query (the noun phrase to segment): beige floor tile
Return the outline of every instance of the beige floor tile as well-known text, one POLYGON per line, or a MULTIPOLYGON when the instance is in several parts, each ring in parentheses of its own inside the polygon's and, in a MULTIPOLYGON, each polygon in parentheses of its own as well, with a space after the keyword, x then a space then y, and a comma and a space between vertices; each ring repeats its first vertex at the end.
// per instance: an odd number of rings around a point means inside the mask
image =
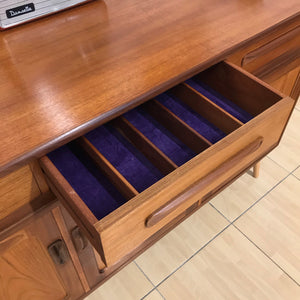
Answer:
POLYGON ((163 297, 155 290, 148 295, 148 296, 143 299, 144 300, 163 300, 163 297))
POLYGON ((293 173, 300 181, 300 167, 298 167, 298 169, 293 172, 295 173, 293 173))
POLYGON ((132 262, 113 277, 101 286, 90 295, 84 299, 87 300, 136 300, 140 299, 152 289, 153 287, 135 264, 136 263, 132 262))
POLYGON ((300 300, 300 287, 285 274, 235 228, 231 226, 220 235, 181 268, 160 285, 158 289, 167 300, 180 300, 184 299, 195 300, 209 299, 210 300, 230 300, 234 299, 257 300, 275 300, 279 299, 292 300, 300 300))
POLYGON ((236 226, 243 232, 284 270, 300 284, 300 195, 300 181, 291 174, 288 178, 238 220, 236 222, 236 226))
POLYGON ((262 160, 260 170, 260 174, 258 178, 254 178, 254 177, 247 173, 242 176, 230 186, 214 198, 211 202, 223 215, 231 221, 232 221, 238 217, 256 201, 260 198, 275 185, 286 176, 288 175, 288 172, 270 159, 266 158, 262 160))
POLYGON ((281 141, 278 147, 273 150, 268 156, 278 163, 290 172, 294 170, 296 167, 300 165, 300 111, 295 109, 294 111, 281 141))
POLYGON ((214 209, 208 204, 206 204, 195 213, 173 230, 135 260, 145 273, 155 285, 160 282, 204 245, 224 228, 228 225, 228 222, 214 209))

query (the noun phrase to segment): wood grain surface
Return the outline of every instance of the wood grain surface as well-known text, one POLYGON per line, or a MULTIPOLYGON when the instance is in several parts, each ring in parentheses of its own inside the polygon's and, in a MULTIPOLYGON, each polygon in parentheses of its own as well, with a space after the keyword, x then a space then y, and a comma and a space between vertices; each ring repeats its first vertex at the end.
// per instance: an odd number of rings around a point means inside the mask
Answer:
POLYGON ((175 210, 186 201, 191 197, 198 193, 208 185, 214 182, 218 177, 227 172, 234 166, 239 163, 246 157, 254 152, 260 147, 263 142, 263 138, 259 137, 249 144, 244 148, 224 162, 205 176, 196 181, 192 186, 185 190, 175 198, 171 200, 156 210, 147 218, 145 223, 146 227, 151 227, 155 225, 169 214, 175 210))
POLYGON ((56 208, 52 209, 52 214, 64 241, 66 243, 67 247, 69 253, 73 263, 81 282, 83 288, 85 292, 88 292, 90 288, 86 278, 81 264, 77 255, 77 253, 73 243, 69 232, 65 222, 60 208, 58 207, 54 207, 56 208))
POLYGON ((46 156, 42 160, 42 165, 50 181, 55 183, 56 189, 65 197, 61 199, 60 194, 56 192, 57 197, 62 200, 80 226, 91 236, 91 242, 98 251, 106 265, 110 266, 118 261, 159 230, 200 199, 204 197, 204 201, 225 185, 228 179, 234 177, 249 166, 253 165, 256 161, 277 144, 283 128, 290 114, 294 101, 289 98, 284 98, 251 121, 241 127, 218 143, 214 145, 149 188, 129 201, 107 216, 96 223, 91 217, 91 213, 80 198, 46 156), (145 221, 151 213, 176 196, 223 163, 231 157, 233 153, 237 153, 248 145, 259 136, 263 136, 265 140, 259 150, 243 159, 224 174, 217 176, 215 181, 202 188, 198 194, 188 199, 156 225, 149 228, 145 228, 145 221), (101 250, 96 240, 97 235, 102 242, 101 250), (95 236, 95 230, 98 231, 95 236))
POLYGON ((72 260, 67 254, 64 263, 60 264, 55 264, 48 253, 47 248, 55 242, 64 239, 50 210, 58 205, 54 203, 40 210, 30 217, 24 219, 8 229, 0 232, 0 299, 6 299, 10 300, 15 299, 63 299, 74 300, 84 293, 81 282, 72 260))
POLYGON ((18 170, 0 179, 0 219, 4 218, 23 206, 30 206, 30 202, 41 194, 38 186, 31 171, 30 167, 27 165, 18 170))
POLYGON ((156 0, 147 1, 129 0, 107 0, 92 2, 65 12, 1 33, 0 40, 0 127, 0 170, 3 174, 34 157, 38 157, 93 128, 101 123, 168 88, 225 57, 245 42, 269 30, 299 14, 299 0, 279 1, 225 1, 218 0, 206 1, 178 0, 163 2, 156 0))
POLYGON ((225 110, 187 84, 183 83, 174 87, 174 88, 169 91, 180 99, 191 108, 199 114, 205 114, 205 118, 210 122, 227 134, 231 133, 236 129, 243 125, 243 123, 230 114, 225 110))
POLYGON ((156 232, 178 216, 182 212, 201 199, 204 201, 218 190, 224 186, 228 179, 234 177, 247 167, 251 162, 254 163, 272 149, 277 144, 282 131, 294 104, 293 100, 289 98, 285 98, 258 116, 200 154, 161 180, 126 203, 98 222, 95 226, 100 235, 107 265, 111 265, 116 262, 156 232), (264 141, 258 150, 252 153, 237 163, 229 170, 224 174, 217 176, 213 182, 207 184, 168 214, 155 225, 151 227, 145 227, 145 221, 150 215, 163 205, 176 197, 196 182, 220 166, 234 154, 243 149, 259 136, 263 137, 264 141))
POLYGON ((286 95, 291 97, 296 100, 297 100, 300 94, 300 69, 299 65, 300 45, 300 38, 299 34, 300 22, 300 15, 292 20, 277 28, 261 36, 253 42, 246 44, 227 58, 227 60, 250 71, 257 75, 262 75, 262 79, 269 84, 286 95), (262 67, 268 69, 267 75, 256 73, 256 70, 262 67), (261 56, 258 60, 257 54, 261 56), (246 63, 250 61, 250 65, 246 63), (273 61, 271 64, 269 60, 273 61))
POLYGON ((0 276, 2 283, 0 289, 0 293, 1 299, 15 300, 28 299, 65 299, 67 294, 63 285, 45 248, 36 237, 18 238, 18 235, 11 237, 12 241, 6 240, 0 243, 10 243, 9 247, 6 248, 4 252, 0 252, 0 266, 1 272, 0 276))

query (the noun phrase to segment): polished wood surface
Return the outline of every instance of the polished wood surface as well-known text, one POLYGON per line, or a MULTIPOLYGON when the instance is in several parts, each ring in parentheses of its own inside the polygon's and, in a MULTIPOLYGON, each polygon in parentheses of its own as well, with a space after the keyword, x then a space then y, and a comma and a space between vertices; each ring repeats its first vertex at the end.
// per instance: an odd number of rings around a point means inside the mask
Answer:
POLYGON ((0 179, 0 220, 6 217, 14 212, 18 209, 25 206, 30 207, 30 202, 41 194, 41 193, 33 175, 29 166, 27 165, 0 179))
POLYGON ((62 205, 59 205, 64 218, 64 221, 68 229, 68 231, 72 233, 72 239, 77 252, 77 254, 83 269, 87 280, 90 287, 91 288, 98 284, 100 280, 103 276, 102 277, 98 269, 103 269, 105 266, 101 259, 101 258, 88 241, 88 240, 80 228, 79 228, 74 220, 62 205), (73 239, 76 238, 73 233, 77 231, 80 237, 80 238, 84 240, 83 247, 77 248, 77 242, 73 239))
POLYGON ((260 167, 260 162, 256 164, 253 166, 253 177, 258 178, 259 177, 260 167))
POLYGON ((220 189, 227 182, 228 178, 232 177, 244 170, 252 161, 252 165, 260 158, 275 147, 289 116, 294 103, 291 98, 285 98, 257 117, 206 150, 140 194, 109 215, 99 221, 95 226, 100 235, 103 247, 107 265, 111 265, 120 259, 130 251, 163 227, 196 202, 203 198, 204 201, 220 189), (236 153, 247 146, 258 136, 262 136, 265 140, 258 150, 250 154, 232 167, 228 172, 216 177, 214 181, 207 185, 197 193, 194 194, 154 226, 146 228, 145 223, 148 216, 163 205, 178 196, 182 191, 186 190, 201 178, 207 175, 231 157, 232 153, 236 153))
POLYGON ((57 265, 53 262, 48 253, 47 249, 49 245, 56 241, 61 240, 61 237, 53 217, 46 209, 42 212, 38 212, 35 216, 25 220, 10 230, 1 233, 0 238, 0 276, 3 283, 0 287, 0 299, 62 299, 66 298, 71 299, 77 299, 83 292, 78 276, 68 255, 64 263, 57 265))
POLYGON ((300 37, 299 33, 300 27, 300 15, 292 21, 287 22, 283 25, 257 38, 241 47, 240 49, 228 57, 227 60, 248 70, 248 71, 253 73, 283 93, 297 100, 300 94, 300 69, 299 65, 300 53, 300 37))
POLYGON ((242 61, 242 67, 256 76, 260 78, 268 81, 275 80, 284 74, 297 67, 300 65, 300 23, 299 26, 285 33, 273 40, 257 48, 250 52, 245 55, 242 61))
POLYGON ((92 2, 65 12, 1 33, 0 40, 0 126, 0 172, 4 173, 33 157, 37 157, 78 136, 115 115, 171 86, 213 63, 221 60, 246 41, 269 30, 299 14, 299 0, 294 0, 275 2, 271 0, 261 1, 205 1, 179 0, 163 2, 156 0, 147 1, 129 0, 108 0, 92 2))
POLYGON ((299 66, 295 68, 274 81, 270 81, 269 83, 276 88, 281 91, 285 94, 296 100, 299 98, 300 94, 300 66, 299 66))
POLYGON ((30 168, 35 179, 42 195, 48 192, 49 190, 45 177, 41 169, 37 160, 30 162, 30 168))
POLYGON ((68 251, 74 266, 80 279, 80 281, 85 292, 88 292, 90 289, 87 281, 81 264, 77 255, 76 250, 73 243, 65 222, 60 208, 59 207, 55 207, 52 211, 52 213, 61 235, 67 246, 68 251))
POLYGON ((205 176, 201 178, 197 181, 191 186, 190 186, 180 194, 176 198, 172 199, 161 207, 156 210, 147 217, 145 223, 146 227, 151 227, 155 225, 170 214, 177 209, 189 199, 197 194, 207 186, 215 182, 218 178, 231 170, 234 166, 238 164, 249 155, 258 150, 263 142, 263 138, 259 137, 249 144, 244 147, 244 148, 217 167, 205 176))
POLYGON ((259 80, 259 79, 243 69, 229 62, 226 63, 222 62, 200 73, 197 77, 198 78, 212 88, 233 102, 253 116, 256 116, 277 102, 280 98, 276 91, 269 86, 265 86, 264 82, 259 80), (261 85, 256 85, 258 81, 261 85))
MULTIPOLYGON (((174 0, 168 3, 161 3, 157 0, 145 2, 130 0, 121 1, 98 1, 0 34, 0 126, 0 177, 34 157, 38 157, 121 113, 223 59, 241 47, 265 36, 271 37, 270 41, 299 25, 299 3, 295 0, 278 3, 268 0, 263 3, 255 1, 231 1, 227 3, 215 0, 211 2, 174 0)), ((189 186, 195 178, 203 175, 251 141, 243 136, 255 137, 258 129, 273 137, 279 133, 279 129, 274 133, 272 122, 276 121, 282 128, 293 102, 287 97, 247 127, 249 131, 243 129, 227 138, 217 147, 180 169, 187 180, 180 182, 180 176, 172 175, 125 205, 110 216, 98 222, 80 199, 67 196, 72 191, 66 182, 59 191, 67 199, 62 200, 102 256, 95 257, 91 245, 75 248, 70 238, 71 229, 65 213, 59 213, 55 221, 52 214, 45 215, 38 221, 26 220, 27 228, 22 224, 22 234, 5 235, 4 244, 0 235, 0 252, 9 256, 19 244, 21 249, 10 257, 21 267, 26 264, 25 260, 36 253, 42 259, 46 269, 55 275, 47 284, 58 282, 64 287, 56 289, 74 299, 82 294, 99 281, 103 282, 151 244, 197 207, 191 202, 200 200, 196 196, 164 221, 151 232, 145 232, 145 218, 173 196, 189 186), (58 238, 64 240, 71 254, 66 264, 54 266, 44 248, 58 238), (217 157, 217 161, 203 165, 215 152, 222 152, 227 146, 229 150, 217 157), (30 247, 44 249, 30 254, 30 247), (105 263, 112 266, 99 273, 105 263), (104 251, 100 242, 101 237, 104 242, 104 251), (235 144, 235 137, 241 138, 235 144)), ((299 66, 276 80, 273 85, 293 97, 299 93, 299 66)), ((219 122, 228 133, 242 125, 222 112, 224 121, 217 118, 218 111, 205 98, 204 107, 212 122, 219 122)), ((214 187, 203 196, 203 204, 243 172, 236 166, 234 172, 214 183, 214 187)), ((36 163, 31 163, 31 168, 36 189, 42 194, 47 193, 48 187, 36 163)), ((269 141, 259 155, 263 156, 276 145, 269 141)), ((248 168, 258 161, 256 157, 244 163, 244 168, 248 168)), ((0 196, 10 185, 2 184, 0 179, 0 196)), ((51 179, 55 185, 62 182, 59 176, 51 179)), ((35 286, 35 278, 30 278, 27 286, 35 286)), ((25 185, 12 181, 20 191, 25 185)), ((1 260, 1 270, 7 270, 7 264, 1 260)), ((265 51, 265 42, 261 42, 262 52, 258 51, 258 56, 265 51)), ((2 202, 0 208, 7 209, 8 202, 2 202)), ((19 176, 23 183, 28 177, 19 176)), ((32 270, 37 270, 32 259, 32 270)), ((6 218, 13 219, 9 213, 1 222, 6 218)), ((47 288, 42 287, 41 292, 45 292, 47 288)))
POLYGON ((1 275, 0 295, 1 299, 13 300, 30 299, 47 299, 58 300, 67 298, 67 293, 54 267, 46 250, 38 239, 34 237, 27 236, 26 233, 19 232, 6 240, 0 242, 0 271, 1 275), (1 245, 3 249, 1 252, 1 245))
POLYGON ((63 241, 61 234, 50 210, 58 205, 54 203, 40 210, 30 217, 25 219, 14 226, 0 233, 0 270, 1 284, 3 278, 3 285, 0 284, 0 299, 62 299, 66 298, 72 300, 78 299, 84 292, 74 265, 68 253, 61 264, 55 264, 48 252, 48 247, 58 241, 63 241), (3 296, 2 292, 7 294, 3 296))
MULTIPOLYGON (((223 62, 213 67, 205 73, 209 73, 208 80, 215 79, 225 92, 230 88, 232 93, 237 90, 235 100, 240 106, 251 109, 256 113, 266 109, 255 118, 238 128, 233 132, 186 163, 102 219, 96 222, 91 212, 62 175, 46 156, 41 159, 42 166, 49 179, 54 185, 53 190, 85 232, 91 237, 91 243, 99 252, 103 261, 107 266, 111 266, 173 220, 200 200, 204 202, 224 187, 230 178, 233 178, 243 170, 245 170, 277 145, 283 130, 291 112, 294 102, 291 98, 285 98, 259 79, 238 67, 223 62), (186 191, 187 195, 175 208, 171 210, 150 227, 146 227, 148 217, 174 199, 179 199, 186 191), (196 193, 193 189, 194 185, 202 180, 205 182, 196 193), (237 160, 232 163, 233 154, 243 153, 237 160), (225 69, 227 74, 233 74, 229 79, 220 75, 225 69), (271 107, 267 108, 265 104, 261 104, 261 99, 266 99, 271 107), (252 142, 261 137, 258 144, 252 146, 252 142), (229 88, 225 88, 227 84, 229 88)), ((162 123, 169 128, 174 118, 173 115, 167 122, 162 123)), ((158 101, 152 100, 142 106, 149 107, 158 101)), ((162 122, 164 115, 159 115, 158 120, 162 122)), ((186 136, 186 142, 194 136, 186 136)), ((179 117, 175 119, 185 124, 179 117)), ((157 109, 152 113, 157 113, 157 109)))

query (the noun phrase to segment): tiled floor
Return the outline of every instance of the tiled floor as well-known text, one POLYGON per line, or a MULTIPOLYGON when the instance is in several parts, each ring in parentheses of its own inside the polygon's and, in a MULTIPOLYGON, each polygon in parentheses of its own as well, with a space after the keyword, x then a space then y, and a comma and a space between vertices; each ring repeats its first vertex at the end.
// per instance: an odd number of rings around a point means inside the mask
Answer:
POLYGON ((247 299, 260 300, 274 299, 295 300, 300 299, 300 110, 299 103, 293 114, 280 146, 262 161, 260 178, 254 179, 250 174, 245 174, 229 187, 185 221, 89 296, 85 300, 133 300, 140 299, 151 300, 172 299, 197 300, 224 300, 247 299))

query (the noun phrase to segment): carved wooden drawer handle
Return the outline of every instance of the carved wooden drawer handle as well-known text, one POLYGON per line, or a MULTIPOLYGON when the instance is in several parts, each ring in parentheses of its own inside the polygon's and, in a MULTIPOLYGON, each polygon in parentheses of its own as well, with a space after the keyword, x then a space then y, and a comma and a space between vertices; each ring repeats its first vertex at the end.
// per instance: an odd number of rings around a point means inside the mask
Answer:
POLYGON ((57 240, 48 246, 48 252, 55 264, 60 265, 62 265, 66 263, 69 258, 69 253, 67 248, 63 240, 59 239, 57 240))
POLYGON ((215 181, 218 177, 230 170, 234 165, 238 164, 241 160, 257 150, 261 145, 263 141, 263 137, 259 137, 244 148, 235 154, 226 161, 219 166, 208 174, 194 183, 193 185, 189 187, 175 198, 174 198, 148 216, 145 223, 146 227, 150 227, 155 225, 165 217, 177 208, 188 199, 198 193, 201 189, 215 181))

